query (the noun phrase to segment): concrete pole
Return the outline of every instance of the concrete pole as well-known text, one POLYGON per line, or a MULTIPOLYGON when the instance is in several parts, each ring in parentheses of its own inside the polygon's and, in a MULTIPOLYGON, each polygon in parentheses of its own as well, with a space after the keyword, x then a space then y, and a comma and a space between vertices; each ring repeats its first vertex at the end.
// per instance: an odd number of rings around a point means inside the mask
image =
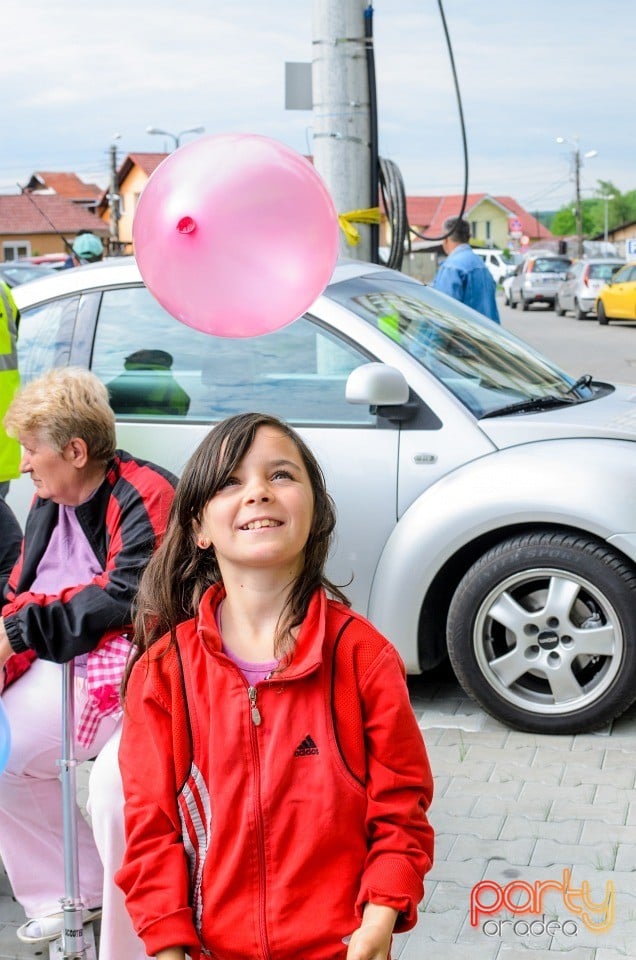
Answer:
MULTIPOLYGON (((315 168, 325 181, 339 214, 356 209, 367 209, 370 205, 371 176, 370 165, 371 148, 368 80, 366 63, 364 9, 368 4, 363 0, 313 0, 312 82, 313 94, 313 152, 315 168)), ((371 261, 371 227, 365 224, 355 224, 361 235, 361 243, 354 247, 350 246, 341 232, 340 255, 371 261)))
POLYGON ((581 193, 581 163, 580 148, 577 142, 573 155, 575 179, 575 211, 577 242, 577 256, 580 258, 583 254, 583 235, 582 216, 581 193))
POLYGON ((110 168, 109 211, 109 254, 112 256, 118 256, 121 252, 119 241, 120 197, 119 196, 119 187, 117 165, 117 148, 114 142, 110 148, 110 168))

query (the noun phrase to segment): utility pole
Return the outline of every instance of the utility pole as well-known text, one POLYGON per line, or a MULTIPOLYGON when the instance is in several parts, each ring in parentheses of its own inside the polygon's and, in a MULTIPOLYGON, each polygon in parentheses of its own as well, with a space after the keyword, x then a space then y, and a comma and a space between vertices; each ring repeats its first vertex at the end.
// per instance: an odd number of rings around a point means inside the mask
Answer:
POLYGON ((577 242, 577 255, 580 259, 583 255, 583 233, 582 216, 581 193, 581 186, 580 182, 581 174, 581 161, 580 150, 577 143, 575 150, 573 152, 574 173, 575 183, 575 211, 577 242))
POLYGON ((116 143, 112 143, 110 147, 110 169, 111 175, 110 179, 109 202, 109 254, 117 256, 121 253, 120 244, 119 228, 120 210, 120 201, 117 165, 117 150, 116 143))
POLYGON ((555 141, 560 144, 569 143, 572 148, 572 161, 575 186, 575 215, 577 239, 577 257, 583 257, 583 233, 582 214, 581 191, 581 169, 583 164, 583 160, 597 156, 597 150, 589 150, 582 157, 581 154, 578 136, 572 140, 558 136, 555 141))
MULTIPOLYGON (((609 201, 614 200, 616 195, 610 194, 603 194, 604 208, 604 244, 607 245, 608 241, 608 213, 609 201)), ((606 250, 604 250, 604 254, 606 255, 606 250)))
MULTIPOLYGON (((315 168, 325 181, 334 201, 338 214, 377 205, 377 198, 371 205, 371 143, 369 86, 367 68, 364 8, 369 5, 363 0, 313 0, 312 82, 313 94, 313 153, 315 168)), ((361 234, 361 242, 353 249, 341 233, 340 255, 364 260, 372 260, 371 227, 367 224, 354 224, 361 234)))

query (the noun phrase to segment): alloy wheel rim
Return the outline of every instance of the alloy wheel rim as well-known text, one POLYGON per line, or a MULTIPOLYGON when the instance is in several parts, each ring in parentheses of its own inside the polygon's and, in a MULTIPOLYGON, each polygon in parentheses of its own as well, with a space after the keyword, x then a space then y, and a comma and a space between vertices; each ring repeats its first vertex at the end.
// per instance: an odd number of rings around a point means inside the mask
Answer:
POLYGON ((625 642, 617 612, 602 591, 584 577, 550 567, 538 567, 512 574, 490 591, 479 607, 475 621, 473 640, 476 659, 484 679, 499 696, 512 705, 538 715, 567 714, 582 710, 595 702, 609 689, 619 673, 625 642))

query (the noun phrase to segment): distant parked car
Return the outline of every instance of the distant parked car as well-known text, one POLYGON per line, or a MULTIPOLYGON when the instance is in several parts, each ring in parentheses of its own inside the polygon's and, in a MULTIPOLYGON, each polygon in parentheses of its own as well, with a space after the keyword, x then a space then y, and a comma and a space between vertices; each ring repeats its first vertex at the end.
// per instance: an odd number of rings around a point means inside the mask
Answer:
POLYGON ((515 268, 512 273, 505 277, 501 284, 503 292, 504 303, 507 305, 510 305, 510 291, 515 273, 517 268, 515 268))
POLYGON ((624 264, 625 260, 619 259, 597 259, 581 260, 572 264, 565 277, 558 288, 555 303, 555 310, 558 316, 562 316, 568 311, 573 311, 577 320, 582 320, 595 311, 596 298, 605 285, 624 264))
POLYGON ((19 284, 44 277, 55 272, 52 268, 42 265, 31 264, 14 261, 0 263, 0 277, 9 287, 13 287, 19 284))
POLYGON ((558 287, 572 263, 571 259, 565 256, 547 255, 530 255, 516 270, 510 290, 510 306, 514 309, 519 303, 524 311, 528 310, 530 305, 536 303, 547 303, 550 307, 554 307, 558 287))
POLYGON ((504 280, 504 278, 514 271, 515 265, 504 258, 503 251, 494 249, 482 248, 473 248, 473 252, 481 258, 498 285, 504 280))
POLYGON ((597 298, 596 305, 597 316, 599 324, 606 325, 611 320, 617 320, 632 321, 636 320, 636 261, 627 264, 617 271, 608 284, 602 289, 597 298))
MULTIPOLYGON (((338 531, 328 575, 397 647, 410 673, 435 667, 448 653, 462 687, 505 724, 544 734, 572 734, 607 724, 636 700, 636 533, 634 388, 570 376, 504 329, 442 293, 385 267, 343 260, 325 291, 298 320, 265 336, 235 339, 210 336, 170 317, 146 289, 133 259, 115 258, 17 287, 14 296, 22 314, 18 353, 24 383, 55 365, 76 364, 90 368, 110 390, 120 446, 178 472, 212 424, 237 411, 263 410, 283 417, 299 429, 319 457, 338 510, 338 531)), ((34 493, 29 476, 11 483, 8 501, 23 521, 34 493)))
POLYGON ((68 259, 68 254, 59 252, 61 253, 52 253, 36 255, 20 258, 19 263, 41 265, 45 265, 50 267, 55 270, 63 269, 68 259))

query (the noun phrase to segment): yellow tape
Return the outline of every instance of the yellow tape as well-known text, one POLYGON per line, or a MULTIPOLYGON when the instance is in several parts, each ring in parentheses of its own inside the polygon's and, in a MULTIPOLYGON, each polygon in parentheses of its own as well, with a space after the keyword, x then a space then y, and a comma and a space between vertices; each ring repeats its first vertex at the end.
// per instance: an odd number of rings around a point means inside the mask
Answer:
POLYGON ((338 216, 340 228, 341 228, 349 245, 354 246, 360 242, 361 238, 360 233, 353 223, 377 224, 381 223, 381 213, 379 207, 360 209, 349 211, 338 216))

